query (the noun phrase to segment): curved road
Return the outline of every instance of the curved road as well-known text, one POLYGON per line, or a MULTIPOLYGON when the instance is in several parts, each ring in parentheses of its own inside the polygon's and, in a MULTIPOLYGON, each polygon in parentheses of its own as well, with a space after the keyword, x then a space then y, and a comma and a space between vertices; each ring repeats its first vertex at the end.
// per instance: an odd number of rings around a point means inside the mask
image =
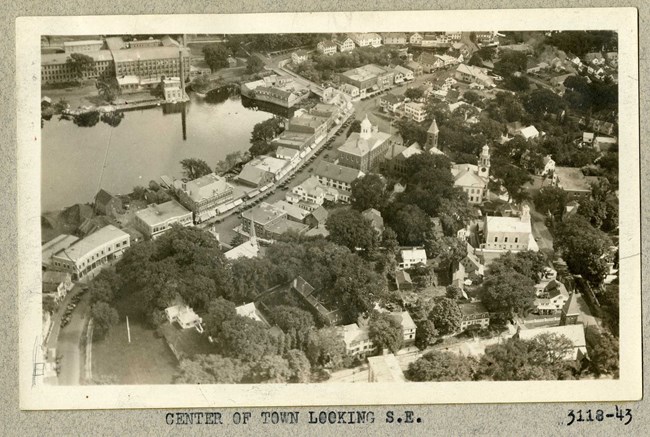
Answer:
POLYGON ((85 294, 82 298, 77 306, 74 310, 69 324, 64 328, 60 330, 57 345, 57 354, 62 356, 60 373, 58 377, 58 385, 80 385, 81 355, 80 345, 83 332, 88 319, 89 305, 89 295, 85 294))

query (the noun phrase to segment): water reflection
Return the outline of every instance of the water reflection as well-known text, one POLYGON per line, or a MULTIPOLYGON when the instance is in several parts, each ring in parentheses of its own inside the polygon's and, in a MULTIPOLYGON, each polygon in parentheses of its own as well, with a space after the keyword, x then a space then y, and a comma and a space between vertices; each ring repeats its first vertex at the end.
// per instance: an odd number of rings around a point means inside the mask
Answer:
POLYGON ((81 117, 67 118, 52 117, 49 121, 45 121, 42 130, 42 196, 41 205, 44 210, 58 209, 77 203, 91 202, 99 186, 114 194, 127 193, 136 185, 147 185, 150 180, 159 181, 161 174, 176 177, 181 175, 180 160, 187 158, 200 158, 213 167, 229 153, 248 150, 250 146, 250 136, 254 125, 274 116, 263 108, 244 106, 236 91, 215 93, 220 97, 210 102, 190 93, 190 101, 172 106, 166 105, 157 106, 147 109, 133 109, 127 112, 105 114, 93 113, 81 117))

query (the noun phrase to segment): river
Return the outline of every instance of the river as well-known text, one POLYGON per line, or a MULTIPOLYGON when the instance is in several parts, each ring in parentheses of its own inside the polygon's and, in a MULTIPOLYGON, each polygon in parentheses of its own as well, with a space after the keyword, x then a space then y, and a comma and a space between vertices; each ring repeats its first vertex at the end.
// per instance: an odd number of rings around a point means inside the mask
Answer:
POLYGON ((97 191, 102 188, 114 194, 124 194, 130 192, 135 185, 147 186, 150 180, 160 181, 160 175, 180 177, 182 169, 179 163, 184 158, 199 158, 205 160, 212 168, 230 152, 248 150, 250 137, 254 125, 272 117, 272 113, 243 106, 239 95, 220 95, 213 99, 203 99, 191 93, 189 102, 185 103, 186 139, 183 138, 182 106, 175 111, 159 107, 125 112, 124 117, 115 128, 101 121, 90 127, 81 127, 69 120, 60 119, 56 116, 45 122, 42 131, 42 191, 41 206, 43 211, 53 211, 78 203, 92 202, 97 191))

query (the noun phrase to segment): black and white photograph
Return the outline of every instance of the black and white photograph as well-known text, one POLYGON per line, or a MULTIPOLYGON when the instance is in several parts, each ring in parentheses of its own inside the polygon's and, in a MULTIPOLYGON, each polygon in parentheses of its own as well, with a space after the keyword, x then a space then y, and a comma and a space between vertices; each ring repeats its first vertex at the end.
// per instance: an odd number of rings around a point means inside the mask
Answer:
MULTIPOLYGON (((598 391, 603 401, 619 387, 631 400, 640 393, 640 302, 637 109, 637 89, 620 86, 635 72, 636 52, 618 27, 545 22, 521 29, 521 23, 437 22, 432 20, 363 21, 363 26, 312 26, 269 14, 265 26, 190 26, 181 16, 170 18, 177 25, 131 28, 97 25, 72 33, 49 23, 39 35, 30 34, 30 63, 37 76, 23 87, 41 106, 25 115, 30 154, 30 228, 30 287, 25 306, 41 308, 30 319, 31 336, 20 337, 32 368, 25 372, 24 388, 35 393, 114 389, 123 395, 130 389, 164 390, 171 399, 175 389, 232 390, 264 384, 264 389, 324 391, 335 403, 341 392, 371 394, 374 387, 383 387, 381 404, 416 393, 408 402, 435 403, 437 387, 482 387, 479 402, 507 386, 494 383, 529 382, 531 400, 554 396, 590 398, 580 387, 598 391)), ((464 389, 449 389, 448 396, 473 396, 464 389)))

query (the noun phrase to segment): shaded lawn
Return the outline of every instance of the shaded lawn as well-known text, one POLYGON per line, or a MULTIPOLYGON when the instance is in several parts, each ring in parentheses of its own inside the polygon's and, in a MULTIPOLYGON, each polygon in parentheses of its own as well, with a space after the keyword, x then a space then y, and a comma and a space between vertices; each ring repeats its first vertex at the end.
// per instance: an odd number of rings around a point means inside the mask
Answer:
POLYGON ((170 384, 179 364, 163 338, 157 335, 154 329, 150 327, 139 310, 135 295, 122 297, 114 304, 120 315, 120 323, 113 327, 104 339, 93 341, 92 356, 92 368, 93 380, 103 377, 113 379, 119 384, 170 384), (129 316, 131 343, 128 342, 125 316, 129 316))

